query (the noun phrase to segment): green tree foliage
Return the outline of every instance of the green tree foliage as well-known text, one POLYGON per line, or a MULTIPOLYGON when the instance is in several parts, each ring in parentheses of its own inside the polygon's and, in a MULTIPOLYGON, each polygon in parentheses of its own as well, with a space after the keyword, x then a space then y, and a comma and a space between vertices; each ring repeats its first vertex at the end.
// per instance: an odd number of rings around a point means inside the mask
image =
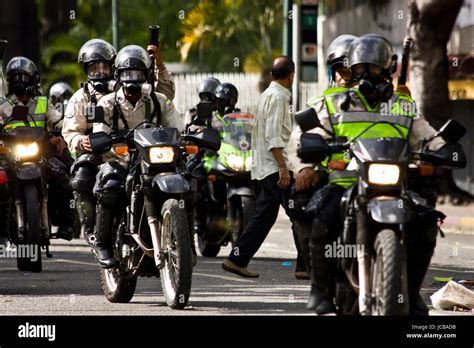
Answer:
MULTIPOLYGON (((112 43, 112 29, 111 0, 78 0, 77 5, 72 14, 70 27, 67 32, 57 33, 44 43, 41 53, 42 59, 42 78, 45 89, 58 80, 69 82, 74 88, 78 88, 80 83, 86 78, 81 66, 77 62, 77 54, 83 43, 92 38, 100 38, 112 43)), ((119 20, 120 42, 121 47, 131 44, 136 44, 146 48, 148 41, 148 27, 151 23, 160 25, 160 38, 162 46, 162 53, 165 61, 179 61, 179 53, 177 47, 177 43, 181 35, 179 29, 181 25, 181 21, 179 17, 180 11, 187 11, 194 5, 184 0, 145 0, 127 1, 119 0, 119 20)))
POLYGON ((182 60, 197 64, 201 69, 213 71, 262 71, 268 66, 274 56, 281 52, 281 41, 283 18, 282 1, 274 0, 262 0, 258 1, 246 0, 203 0, 193 8, 183 21, 181 45, 180 50, 182 60))
MULTIPOLYGON (((201 71, 232 72, 248 71, 257 72, 268 66, 272 58, 281 52, 282 18, 282 1, 274 0, 261 0, 257 1, 247 0, 205 0, 201 1, 171 0, 143 0, 129 1, 119 0, 119 18, 120 46, 135 44, 146 47, 148 40, 148 27, 151 23, 160 25, 160 38, 164 61, 176 61, 183 60, 198 66, 201 71)), ((77 0, 76 8, 70 14, 70 25, 67 31, 50 35, 41 46, 43 87, 47 90, 50 85, 60 80, 70 83, 74 88, 78 88, 80 83, 85 80, 85 75, 77 60, 78 51, 84 42, 92 38, 101 38, 112 43, 112 31, 111 0, 77 0)), ((40 17, 45 0, 37 0, 40 17)))

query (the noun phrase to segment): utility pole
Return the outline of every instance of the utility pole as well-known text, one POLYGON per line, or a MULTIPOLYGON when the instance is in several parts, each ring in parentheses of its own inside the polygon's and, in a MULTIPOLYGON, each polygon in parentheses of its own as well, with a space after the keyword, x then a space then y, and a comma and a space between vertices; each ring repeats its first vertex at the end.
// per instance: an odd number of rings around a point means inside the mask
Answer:
POLYGON ((120 42, 119 31, 119 11, 118 0, 112 0, 112 23, 113 41, 113 45, 117 51, 120 49, 119 42, 120 42))
POLYGON ((283 54, 292 57, 292 19, 293 18, 291 10, 292 10, 293 2, 292 0, 283 0, 283 17, 284 21, 283 26, 283 54))
POLYGON ((292 89, 292 105, 293 111, 299 110, 299 91, 301 63, 301 37, 300 33, 301 29, 300 6, 296 3, 293 3, 292 10, 292 58, 295 64, 295 75, 293 84, 292 89))

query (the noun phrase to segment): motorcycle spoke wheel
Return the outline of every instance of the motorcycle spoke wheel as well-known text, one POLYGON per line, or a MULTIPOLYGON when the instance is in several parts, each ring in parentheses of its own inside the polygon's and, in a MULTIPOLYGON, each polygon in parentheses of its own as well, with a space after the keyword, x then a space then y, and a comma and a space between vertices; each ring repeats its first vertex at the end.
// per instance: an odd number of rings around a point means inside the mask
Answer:
POLYGON ((165 252, 165 265, 160 271, 160 278, 164 295, 168 306, 174 309, 182 309, 187 305, 191 290, 192 270, 192 256, 190 236, 187 216, 185 210, 180 207, 178 201, 174 199, 169 199, 163 205, 161 213, 162 218, 161 237, 163 251, 165 252))

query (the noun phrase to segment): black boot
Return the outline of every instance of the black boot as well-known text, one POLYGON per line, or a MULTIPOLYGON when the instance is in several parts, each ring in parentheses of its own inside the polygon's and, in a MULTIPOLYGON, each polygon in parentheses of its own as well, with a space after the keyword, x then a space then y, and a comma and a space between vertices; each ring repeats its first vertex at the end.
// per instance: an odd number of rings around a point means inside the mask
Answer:
POLYGON ((426 274, 433 254, 434 246, 425 245, 423 246, 414 247, 408 255, 408 272, 407 276, 408 280, 408 289, 410 308, 410 315, 415 316, 426 316, 429 314, 429 310, 421 296, 420 292, 424 278, 426 274))
POLYGON ((334 266, 334 262, 325 256, 325 245, 329 243, 329 237, 327 229, 315 218, 313 224, 310 242, 311 272, 311 290, 307 306, 308 309, 316 311, 316 314, 321 315, 336 313, 336 308, 333 301, 334 293, 334 275, 335 271, 334 266))
POLYGON ((109 193, 104 192, 99 200, 97 209, 96 220, 95 239, 93 248, 98 262, 102 268, 115 268, 119 266, 119 261, 114 258, 112 239, 114 210, 113 199, 112 197, 105 198, 109 193))
POLYGON ((95 238, 94 234, 95 212, 95 199, 91 193, 78 192, 74 191, 75 201, 75 207, 78 214, 81 225, 81 233, 84 237, 87 243, 93 247, 95 238))

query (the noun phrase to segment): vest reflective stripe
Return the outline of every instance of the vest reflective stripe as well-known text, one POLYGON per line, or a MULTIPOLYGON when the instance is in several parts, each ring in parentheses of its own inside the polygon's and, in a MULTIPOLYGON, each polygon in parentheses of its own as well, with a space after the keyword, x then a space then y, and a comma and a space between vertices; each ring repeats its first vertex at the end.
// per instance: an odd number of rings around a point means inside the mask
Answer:
MULTIPOLYGON (((332 97, 326 98, 326 103, 331 123, 336 137, 346 137, 350 139, 358 135, 372 125, 370 129, 359 137, 362 138, 376 138, 381 137, 394 138, 398 138, 402 137, 407 140, 413 121, 413 117, 415 113, 413 99, 400 95, 394 95, 387 104, 376 105, 373 109, 368 105, 364 98, 356 88, 354 91, 367 111, 356 111, 336 112, 332 97), (408 110, 401 104, 403 101, 406 106, 413 107, 408 110), (383 121, 391 123, 379 123, 383 121), (391 107, 388 113, 388 107, 391 107), (382 107, 386 108, 385 112, 382 107)), ((329 183, 347 187, 353 185, 357 180, 357 172, 353 171, 336 171, 328 168, 329 174, 329 183)), ((331 160, 342 159, 347 163, 349 162, 348 158, 341 153, 331 155, 331 160)))
POLYGON ((331 121, 334 126, 344 123, 359 123, 363 122, 374 123, 383 122, 383 121, 398 125, 409 129, 413 121, 412 118, 407 117, 393 114, 389 115, 383 115, 379 113, 361 112, 349 112, 345 113, 339 113, 331 115, 330 116, 331 121))
POLYGON ((47 118, 46 117, 48 105, 48 100, 46 96, 41 96, 37 98, 35 105, 34 103, 30 105, 29 110, 30 117, 28 117, 29 121, 27 122, 13 122, 8 124, 5 128, 6 130, 11 129, 22 126, 39 127, 46 128, 47 122, 46 123, 47 118))
POLYGON ((329 175, 329 181, 331 181, 343 179, 348 179, 352 180, 355 177, 357 177, 357 171, 349 170, 345 170, 341 171, 332 171, 329 175))
POLYGON ((46 114, 47 112, 48 103, 48 99, 44 96, 41 96, 37 98, 37 103, 34 112, 35 115, 46 114))

